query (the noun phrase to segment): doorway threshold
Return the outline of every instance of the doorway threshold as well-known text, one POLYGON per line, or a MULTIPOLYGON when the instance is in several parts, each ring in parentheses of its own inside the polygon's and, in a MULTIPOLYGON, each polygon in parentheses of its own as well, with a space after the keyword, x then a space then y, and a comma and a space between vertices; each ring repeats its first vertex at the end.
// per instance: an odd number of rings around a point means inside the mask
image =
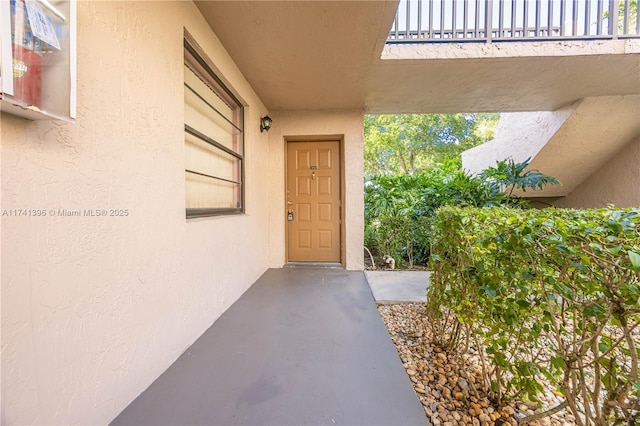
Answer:
POLYGON ((282 268, 303 268, 307 267, 314 268, 333 268, 344 269, 344 265, 340 263, 334 262, 287 262, 282 268))

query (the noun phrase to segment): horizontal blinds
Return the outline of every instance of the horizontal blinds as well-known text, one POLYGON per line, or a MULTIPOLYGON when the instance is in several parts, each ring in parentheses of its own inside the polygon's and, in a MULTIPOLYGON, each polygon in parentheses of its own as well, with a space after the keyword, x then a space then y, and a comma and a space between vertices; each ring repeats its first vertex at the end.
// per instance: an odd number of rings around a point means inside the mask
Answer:
POLYGON ((215 76, 208 74, 210 69, 187 49, 185 53, 184 82, 185 158, 186 209, 189 217, 189 209, 208 210, 225 212, 242 208, 243 122, 242 107, 215 76))

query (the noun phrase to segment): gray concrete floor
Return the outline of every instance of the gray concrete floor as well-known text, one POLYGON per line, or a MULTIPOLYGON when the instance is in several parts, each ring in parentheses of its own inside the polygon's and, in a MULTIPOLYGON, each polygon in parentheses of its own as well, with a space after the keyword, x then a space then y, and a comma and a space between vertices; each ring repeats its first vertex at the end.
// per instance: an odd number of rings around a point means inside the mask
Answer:
POLYGON ((382 304, 393 303, 416 302, 426 302, 426 291, 430 281, 430 272, 426 271, 399 271, 365 271, 366 277, 376 302, 382 304))
POLYGON ((379 314, 363 272, 349 272, 339 268, 294 268, 270 269, 196 341, 179 359, 113 421, 113 425, 425 425, 427 420, 379 314))

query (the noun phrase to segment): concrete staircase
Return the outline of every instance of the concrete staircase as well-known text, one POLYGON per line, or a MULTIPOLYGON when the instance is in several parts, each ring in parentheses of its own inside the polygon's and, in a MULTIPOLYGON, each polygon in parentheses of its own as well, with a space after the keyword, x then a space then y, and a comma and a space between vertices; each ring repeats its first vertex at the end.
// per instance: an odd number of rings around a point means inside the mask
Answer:
MULTIPOLYGON (((463 168, 475 174, 501 160, 511 157, 515 161, 520 162, 532 157, 530 168, 558 178, 563 185, 549 186, 542 191, 526 192, 527 197, 563 197, 569 195, 591 176, 595 174, 623 150, 638 143, 640 136, 640 95, 628 95, 624 96, 607 96, 586 98, 565 106, 555 111, 505 113, 496 131, 494 140, 462 153, 463 168)), ((628 190, 640 193, 640 180, 631 179, 628 190)), ((640 169, 640 163, 637 163, 633 171, 633 161, 627 167, 628 172, 638 174, 640 169)), ((610 182, 613 187, 617 182, 610 182)))

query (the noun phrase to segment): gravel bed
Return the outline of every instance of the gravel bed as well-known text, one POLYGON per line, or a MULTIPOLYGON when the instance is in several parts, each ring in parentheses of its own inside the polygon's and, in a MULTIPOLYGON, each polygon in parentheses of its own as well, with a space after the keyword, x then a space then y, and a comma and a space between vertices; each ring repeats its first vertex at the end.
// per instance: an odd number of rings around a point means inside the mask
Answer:
MULTIPOLYGON (((379 305, 378 309, 394 343, 408 375, 429 419, 434 426, 466 426, 517 425, 519 419, 544 411, 559 404, 564 399, 551 389, 545 389, 545 400, 540 408, 536 402, 516 401, 505 407, 499 408, 493 405, 480 389, 481 377, 481 366, 472 352, 465 359, 466 365, 463 373, 447 353, 432 343, 429 335, 430 331, 426 321, 425 305, 421 303, 402 303, 404 304, 379 305), (478 389, 479 397, 473 396, 470 390, 470 386, 478 389)), ((552 416, 528 423, 533 426, 575 426, 575 417, 566 409, 552 416)))

